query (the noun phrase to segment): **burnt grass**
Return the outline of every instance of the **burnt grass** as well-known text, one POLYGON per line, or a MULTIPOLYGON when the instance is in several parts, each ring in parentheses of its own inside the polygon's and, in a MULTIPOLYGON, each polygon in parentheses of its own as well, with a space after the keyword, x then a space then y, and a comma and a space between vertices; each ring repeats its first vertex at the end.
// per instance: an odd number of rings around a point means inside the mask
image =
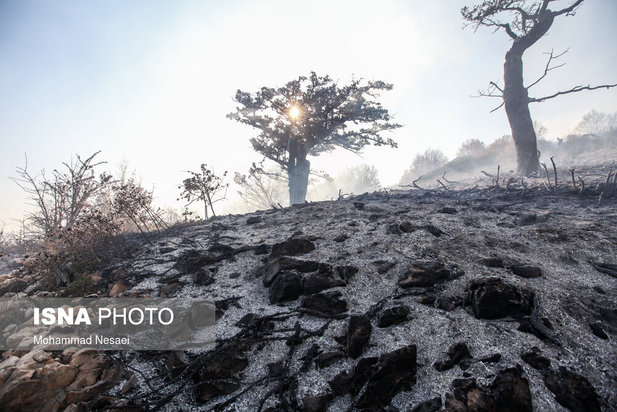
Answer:
POLYGON ((448 185, 442 189, 378 192, 335 201, 303 204, 245 215, 216 217, 200 225, 174 230, 143 246, 136 256, 105 272, 99 293, 106 294, 120 278, 131 286, 123 296, 160 296, 209 297, 217 302, 216 348, 206 352, 123 352, 110 355, 137 371, 137 384, 129 391, 118 388, 88 405, 99 409, 118 408, 232 410, 363 410, 438 411, 615 410, 617 397, 617 200, 614 190, 603 178, 575 188, 564 177, 556 189, 539 178, 524 185, 513 181, 461 189, 448 185))

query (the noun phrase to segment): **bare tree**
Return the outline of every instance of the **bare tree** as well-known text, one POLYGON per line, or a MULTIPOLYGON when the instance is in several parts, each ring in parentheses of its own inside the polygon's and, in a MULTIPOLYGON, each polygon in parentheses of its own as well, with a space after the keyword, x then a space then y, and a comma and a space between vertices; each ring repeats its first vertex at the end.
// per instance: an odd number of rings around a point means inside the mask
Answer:
POLYGON ((462 143, 457 152, 457 157, 465 156, 469 156, 477 154, 485 150, 486 146, 482 141, 476 138, 471 138, 473 139, 469 139, 462 143))
POLYGON ((409 169, 405 171, 399 182, 401 184, 407 184, 415 177, 417 177, 425 173, 433 170, 447 163, 448 159, 442 151, 438 149, 427 149, 426 151, 415 156, 409 169))
POLYGON ((556 0, 486 0, 478 5, 461 9, 463 18, 475 27, 484 26, 505 31, 512 40, 512 44, 505 57, 503 87, 491 80, 488 90, 479 95, 502 99, 501 104, 492 111, 504 106, 511 128, 516 150, 518 172, 523 175, 535 174, 540 168, 537 150, 537 140, 529 109, 529 103, 545 101, 563 95, 588 90, 616 87, 617 84, 607 84, 596 86, 580 85, 542 97, 529 97, 529 90, 547 76, 550 71, 562 66, 555 63, 565 52, 557 54, 551 51, 548 56, 544 71, 538 79, 525 86, 523 78, 523 53, 547 33, 556 18, 560 16, 572 16, 584 0, 571 1, 568 6, 558 10, 552 10, 548 7, 556 0))
POLYGON ((187 171, 191 176, 183 181, 183 183, 177 187, 182 190, 180 197, 187 201, 187 206, 196 201, 202 201, 204 204, 204 218, 208 220, 208 207, 212 211, 212 215, 215 216, 213 204, 221 200, 225 199, 226 191, 230 184, 223 184, 223 180, 227 174, 226 170, 220 178, 213 171, 208 168, 206 164, 201 164, 200 168, 200 172, 187 171))
POLYGON ((95 158, 100 152, 100 150, 84 160, 78 155, 72 157, 70 163, 63 163, 64 170, 54 169, 49 179, 43 170, 39 175, 32 175, 28 170, 27 156, 25 166, 17 168, 17 177, 12 178, 29 196, 35 211, 28 216, 34 227, 42 231, 47 238, 60 228, 71 228, 89 206, 95 195, 112 180, 110 175, 103 173, 97 176, 94 168, 106 162, 95 162, 95 158))
POLYGON ((271 171, 267 171, 259 164, 253 163, 246 176, 236 172, 234 176, 234 181, 242 190, 238 192, 244 201, 249 204, 258 208, 267 209, 271 208, 279 203, 282 190, 282 186, 287 180, 282 174, 271 171))

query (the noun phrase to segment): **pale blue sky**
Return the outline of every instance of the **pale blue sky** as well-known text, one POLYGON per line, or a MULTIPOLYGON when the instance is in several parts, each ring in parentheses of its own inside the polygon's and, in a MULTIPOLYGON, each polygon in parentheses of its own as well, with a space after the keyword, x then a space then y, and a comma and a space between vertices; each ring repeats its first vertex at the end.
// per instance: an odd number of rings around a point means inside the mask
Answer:
MULTIPOLYGON (((264 85, 275 86, 314 70, 345 82, 353 76, 394 82, 395 90, 383 96, 383 102, 404 126, 391 136, 399 142, 399 150, 382 148, 366 150, 363 158, 337 152, 312 161, 315 167, 334 174, 350 164, 368 163, 377 166, 384 184, 395 184, 416 153, 435 146, 452 156, 461 142, 474 136, 488 142, 510 131, 503 111, 488 114, 495 101, 469 98, 491 80, 500 80, 508 36, 480 28, 475 35, 472 29, 463 30, 459 9, 470 1, 359 0, 263 1, 54 1, 0 0, 0 221, 9 225, 23 214, 24 196, 9 178, 15 175, 15 166, 23 166, 23 153, 28 153, 30 170, 52 169, 75 153, 86 155, 100 149, 112 172, 123 158, 141 175, 146 186, 155 187, 158 203, 178 207, 176 187, 186 169, 196 169, 202 161, 214 165, 217 170, 243 171, 260 158, 247 141, 255 132, 224 117, 234 108, 232 97, 237 88, 252 91, 264 85)), ((617 0, 586 0, 575 17, 557 19, 548 36, 527 52, 526 77, 532 79, 543 70, 543 51, 570 49, 564 60, 568 64, 537 87, 538 95, 580 84, 617 82, 617 0)), ((548 126, 550 137, 562 136, 571 131, 582 115, 592 109, 617 112, 617 90, 583 93, 532 106, 532 117, 548 126)))

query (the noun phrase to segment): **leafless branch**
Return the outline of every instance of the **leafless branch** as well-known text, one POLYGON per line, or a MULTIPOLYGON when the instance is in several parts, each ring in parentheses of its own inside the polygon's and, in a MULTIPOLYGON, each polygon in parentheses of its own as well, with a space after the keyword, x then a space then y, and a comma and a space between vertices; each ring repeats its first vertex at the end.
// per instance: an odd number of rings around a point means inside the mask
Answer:
POLYGON ((604 85, 594 86, 593 87, 589 85, 585 86, 576 86, 568 90, 564 91, 557 92, 551 95, 539 98, 529 98, 529 103, 537 102, 541 102, 566 94, 579 92, 585 90, 594 90, 604 88, 608 89, 610 88, 617 87, 617 83, 615 84, 608 84, 604 85))
POLYGON ((533 82, 528 86, 526 88, 527 90, 539 83, 539 82, 546 77, 549 71, 562 67, 566 64, 565 63, 551 67, 551 63, 555 60, 561 57, 567 53, 569 49, 566 49, 565 51, 555 56, 553 50, 549 53, 544 53, 550 55, 545 66, 544 72, 537 80, 533 82))

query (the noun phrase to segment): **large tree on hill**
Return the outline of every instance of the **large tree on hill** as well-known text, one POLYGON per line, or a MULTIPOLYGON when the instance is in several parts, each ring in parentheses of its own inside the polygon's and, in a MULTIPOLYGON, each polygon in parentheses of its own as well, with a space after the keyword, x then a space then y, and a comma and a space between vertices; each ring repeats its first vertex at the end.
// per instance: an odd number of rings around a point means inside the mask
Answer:
POLYGON ((264 87, 254 94, 238 90, 235 96, 238 107, 227 117, 258 129, 261 133, 250 140, 254 149, 285 169, 288 175, 290 204, 304 203, 310 170, 310 163, 306 156, 315 156, 339 147, 356 153, 368 145, 397 147, 392 139, 382 137, 383 132, 401 127, 391 121, 391 117, 387 110, 377 100, 381 91, 391 90, 393 85, 378 81, 352 80, 348 85, 340 86, 327 75, 322 77, 312 72, 308 77, 302 76, 279 88, 264 87))
POLYGON ((554 64, 556 59, 563 55, 550 52, 543 75, 525 87, 523 79, 523 53, 547 33, 556 18, 560 16, 572 16, 584 0, 571 0, 568 5, 558 10, 553 10, 548 7, 557 0, 485 0, 481 4, 470 7, 464 7, 461 12, 464 19, 477 27, 486 26, 499 30, 504 30, 511 39, 512 44, 505 57, 503 88, 494 82, 490 82, 489 89, 480 95, 502 98, 502 102, 495 110, 504 106, 511 128, 517 155, 517 169, 520 174, 527 175, 535 173, 539 168, 539 163, 536 138, 529 109, 529 103, 545 101, 561 95, 594 89, 615 87, 617 84, 594 86, 586 86, 580 85, 542 97, 529 97, 529 89, 543 79, 551 70, 561 66, 554 64))

